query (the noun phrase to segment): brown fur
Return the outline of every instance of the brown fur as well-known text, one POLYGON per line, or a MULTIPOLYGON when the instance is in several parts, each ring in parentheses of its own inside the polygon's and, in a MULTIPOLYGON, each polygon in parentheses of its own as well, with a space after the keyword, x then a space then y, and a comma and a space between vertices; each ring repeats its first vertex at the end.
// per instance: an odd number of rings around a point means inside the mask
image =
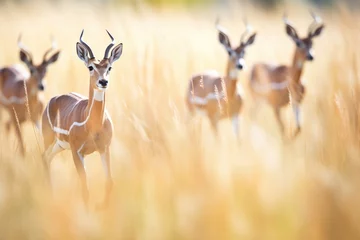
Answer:
MULTIPOLYGON (((193 115, 198 108, 205 112, 210 121, 212 127, 216 134, 219 120, 226 118, 232 118, 236 122, 242 106, 242 98, 236 90, 237 82, 237 72, 243 68, 245 51, 246 47, 252 44, 255 40, 256 32, 245 41, 242 41, 249 29, 247 25, 247 31, 242 36, 239 47, 232 48, 229 38, 219 25, 216 26, 219 31, 219 41, 225 48, 229 56, 225 75, 223 78, 218 72, 206 72, 202 74, 196 74, 190 79, 186 97, 186 102, 189 112, 193 115), (200 103, 193 99, 203 100, 206 102, 200 103)), ((238 136, 237 123, 233 121, 235 134, 238 136)))
POLYGON ((300 132, 299 113, 299 106, 302 101, 305 94, 305 88, 301 81, 301 77, 304 65, 307 60, 313 60, 312 51, 312 38, 319 35, 324 27, 324 25, 317 26, 317 29, 310 28, 315 26, 316 23, 313 23, 309 29, 308 37, 300 39, 297 34, 296 30, 286 20, 286 32, 294 41, 297 45, 295 51, 292 64, 291 66, 272 66, 264 63, 256 64, 253 67, 249 84, 250 91, 255 100, 259 98, 264 99, 273 109, 282 134, 284 137, 284 125, 280 115, 280 109, 291 103, 293 107, 296 118, 297 126, 294 136, 295 136, 300 132), (264 91, 259 91, 259 87, 269 88, 264 91))
MULTIPOLYGON (((236 87, 237 79, 230 78, 229 73, 230 66, 228 67, 227 74, 223 78, 219 74, 214 72, 194 75, 191 79, 189 84, 186 101, 189 111, 194 115, 196 108, 200 108, 205 110, 213 127, 216 132, 217 130, 217 124, 219 120, 235 116, 239 114, 242 106, 243 101, 240 95, 236 91, 236 87), (216 99, 209 100, 206 105, 201 105, 195 104, 191 102, 191 97, 196 96, 202 98, 206 97, 206 96, 211 93, 218 95, 218 98, 216 99)), ((232 63, 230 62, 227 64, 232 65, 232 63)))
MULTIPOLYGON (((74 163, 81 180, 82 192, 83 199, 87 207, 88 197, 88 192, 85 168, 84 167, 84 157, 96 151, 100 153, 104 166, 107 178, 105 197, 102 206, 107 205, 112 187, 112 179, 110 167, 110 146, 113 133, 113 126, 109 115, 106 110, 105 93, 112 64, 121 56, 122 50, 122 43, 113 48, 110 58, 105 58, 98 63, 92 56, 92 52, 86 43, 82 42, 83 31, 77 44, 77 52, 79 57, 88 67, 90 74, 89 94, 88 98, 72 93, 54 97, 50 100, 43 114, 42 121, 42 131, 45 149, 44 156, 44 162, 47 172, 50 174, 49 170, 51 162, 55 155, 65 149, 71 150, 74 163)), ((111 43, 108 48, 110 49, 114 44, 111 43)))
POLYGON ((41 91, 44 89, 43 80, 46 74, 49 63, 55 62, 58 59, 59 51, 50 58, 51 62, 48 62, 44 57, 44 61, 38 65, 32 65, 32 58, 27 63, 28 67, 33 70, 31 75, 24 69, 16 65, 7 67, 0 69, 0 93, 3 99, 0 98, 0 107, 6 110, 9 114, 11 118, 6 124, 7 132, 9 132, 11 126, 14 128, 19 141, 21 154, 25 156, 25 149, 21 132, 21 125, 25 122, 29 120, 39 128, 39 122, 44 106, 44 100, 41 91), (9 101, 14 98, 22 99, 22 102, 17 102, 9 101))

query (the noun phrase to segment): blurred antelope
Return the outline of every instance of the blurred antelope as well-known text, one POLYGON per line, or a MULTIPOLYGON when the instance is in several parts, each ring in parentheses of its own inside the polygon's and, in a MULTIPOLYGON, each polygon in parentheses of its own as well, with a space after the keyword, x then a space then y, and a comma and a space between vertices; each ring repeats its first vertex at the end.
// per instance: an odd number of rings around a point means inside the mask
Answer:
POLYGON ((204 113, 209 119, 213 129, 217 134, 217 127, 219 120, 226 118, 231 118, 234 132, 237 137, 239 137, 239 127, 238 118, 242 105, 242 99, 240 95, 237 91, 238 72, 244 68, 245 62, 244 58, 245 54, 245 49, 254 42, 257 33, 254 33, 245 40, 245 37, 250 33, 250 27, 245 21, 246 28, 245 32, 241 35, 240 44, 236 47, 232 47, 230 40, 224 29, 219 24, 218 18, 216 22, 216 27, 219 32, 218 35, 219 41, 225 48, 228 54, 228 58, 225 76, 221 76, 217 71, 209 71, 199 74, 193 75, 190 80, 186 98, 186 103, 191 116, 196 112, 204 113))
POLYGON ((305 93, 305 88, 301 82, 301 76, 305 62, 314 60, 312 48, 314 38, 320 35, 324 27, 321 18, 312 13, 313 21, 309 27, 307 36, 304 38, 300 38, 296 30, 290 23, 285 14, 284 21, 287 35, 290 36, 296 45, 293 61, 291 66, 279 65, 281 66, 274 66, 262 63, 254 65, 251 76, 250 85, 250 91, 255 99, 264 99, 271 105, 274 110, 276 118, 281 130, 282 136, 284 136, 284 125, 280 115, 280 109, 285 106, 291 103, 295 117, 297 127, 293 137, 297 136, 301 129, 300 122, 300 110, 299 106, 305 93))
POLYGON ((20 146, 21 155, 25 156, 25 150, 20 127, 23 122, 30 119, 39 129, 39 122, 44 106, 43 99, 39 92, 44 91, 44 79, 49 65, 57 61, 60 51, 55 52, 51 57, 47 57, 55 47, 54 40, 51 48, 45 52, 42 63, 38 65, 34 64, 32 54, 21 44, 21 34, 18 39, 18 45, 20 49, 20 60, 25 63, 29 70, 31 75, 24 69, 21 66, 17 65, 6 67, 0 69, 0 106, 6 109, 9 113, 11 117, 9 121, 6 124, 7 131, 8 133, 12 125, 16 131, 20 146))
POLYGON ((121 57, 123 47, 122 43, 114 47, 114 39, 109 32, 107 32, 112 41, 105 50, 104 58, 100 61, 96 60, 90 47, 82 40, 83 30, 80 36, 80 42, 77 42, 76 47, 78 56, 85 64, 89 71, 90 76, 89 93, 88 99, 75 93, 71 93, 54 97, 50 100, 43 114, 42 121, 42 131, 45 149, 44 156, 44 162, 47 168, 49 175, 51 161, 55 155, 65 149, 71 150, 74 163, 81 180, 82 194, 85 205, 87 206, 88 198, 88 192, 84 162, 84 156, 90 154, 95 151, 99 152, 101 157, 107 179, 105 197, 101 206, 107 205, 112 187, 112 180, 110 168, 110 154, 109 149, 113 132, 113 125, 110 116, 106 110, 105 99, 105 93, 108 86, 110 72, 112 68, 112 64, 121 57), (109 53, 112 48, 110 56, 109 53))

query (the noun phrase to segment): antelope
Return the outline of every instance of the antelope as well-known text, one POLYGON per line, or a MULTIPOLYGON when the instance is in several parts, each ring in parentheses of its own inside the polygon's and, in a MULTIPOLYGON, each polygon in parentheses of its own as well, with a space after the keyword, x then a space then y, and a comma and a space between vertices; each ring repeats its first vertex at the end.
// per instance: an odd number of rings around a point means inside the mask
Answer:
POLYGON ((22 44, 20 35, 18 39, 18 46, 20 49, 20 60, 25 63, 30 73, 19 65, 16 65, 0 68, 0 106, 8 111, 10 118, 5 125, 8 133, 12 125, 15 128, 20 147, 21 155, 25 156, 25 149, 23 139, 21 132, 21 124, 29 120, 39 129, 39 122, 44 106, 44 102, 41 93, 45 89, 44 80, 49 65, 57 61, 61 51, 57 51, 49 57, 48 56, 55 48, 55 43, 53 39, 51 48, 46 51, 40 64, 34 64, 32 55, 22 44))
POLYGON ((306 61, 313 61, 314 57, 312 48, 313 44, 313 38, 318 37, 324 28, 324 25, 320 17, 311 12, 313 20, 308 29, 308 33, 306 37, 300 38, 297 32, 288 20, 286 14, 284 16, 285 29, 287 34, 293 41, 296 45, 292 63, 292 66, 279 65, 281 66, 274 66, 263 63, 255 64, 253 67, 249 84, 250 91, 255 100, 264 99, 273 109, 283 138, 284 136, 284 125, 281 118, 280 109, 290 103, 292 106, 295 117, 296 125, 296 129, 293 135, 293 139, 301 132, 300 119, 300 103, 301 103, 305 93, 305 88, 301 81, 301 76, 303 71, 304 65, 306 61))
POLYGON ((228 59, 226 69, 225 76, 221 76, 217 71, 207 71, 203 73, 193 75, 190 80, 189 83, 186 96, 186 104, 191 116, 195 114, 195 112, 199 112, 207 116, 211 124, 212 129, 217 136, 217 126, 220 119, 231 118, 232 120, 233 131, 237 138, 239 137, 239 114, 243 103, 242 98, 237 91, 238 72, 243 69, 245 65, 244 57, 246 48, 254 42, 257 33, 253 33, 245 42, 245 37, 250 34, 251 28, 245 20, 246 31, 241 36, 239 45, 233 48, 224 28, 219 25, 219 18, 216 21, 216 28, 218 31, 218 39, 228 53, 228 59))
POLYGON ((105 94, 108 87, 110 72, 112 68, 112 64, 119 59, 122 53, 123 44, 121 43, 114 47, 114 39, 108 31, 107 32, 111 39, 111 43, 107 47, 103 59, 97 62, 91 49, 82 39, 84 31, 83 29, 80 36, 80 42, 75 43, 78 57, 84 62, 89 71, 90 77, 88 98, 72 92, 68 94, 53 97, 47 105, 43 113, 42 120, 42 132, 45 150, 43 157, 44 163, 50 179, 50 164, 55 155, 63 150, 67 149, 71 151, 73 159, 76 169, 81 181, 82 197, 87 208, 89 194, 88 192, 84 162, 84 157, 96 151, 100 153, 101 158, 107 179, 105 196, 103 201, 99 207, 106 207, 113 185, 110 167, 110 153, 109 149, 113 132, 113 125, 109 114, 106 109, 105 99, 105 94), (112 48, 110 56, 109 53, 112 48))

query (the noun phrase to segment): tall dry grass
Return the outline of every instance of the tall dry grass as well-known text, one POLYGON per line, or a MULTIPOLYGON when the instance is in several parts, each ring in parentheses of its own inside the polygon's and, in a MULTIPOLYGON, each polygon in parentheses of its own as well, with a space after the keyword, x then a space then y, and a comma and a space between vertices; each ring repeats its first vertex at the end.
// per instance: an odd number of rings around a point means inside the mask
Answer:
MULTIPOLYGON (((45 186, 40 157, 42 145, 40 137, 29 124, 23 128, 28 155, 26 159, 18 158, 16 137, 3 135, 4 127, 0 127, 0 239, 358 239, 360 235, 359 115, 360 90, 359 34, 359 18, 345 9, 321 14, 326 24, 324 32, 315 42, 315 61, 306 65, 304 76, 307 92, 303 105, 303 132, 294 142, 283 144, 272 112, 267 105, 260 105, 256 119, 249 117, 250 98, 246 96, 248 73, 253 63, 260 61, 290 63, 294 46, 285 34, 280 12, 267 13, 248 8, 247 17, 259 34, 254 45, 246 53, 248 69, 240 74, 239 84, 245 87, 245 107, 241 124, 241 142, 236 142, 228 121, 221 122, 219 142, 214 139, 207 122, 203 121, 200 131, 192 132, 185 122, 186 113, 184 105, 185 88, 191 74, 208 69, 225 70, 226 53, 218 43, 214 23, 215 15, 220 14, 224 26, 228 28, 232 41, 237 41, 243 29, 240 11, 235 8, 225 10, 207 9, 189 11, 168 9, 155 10, 144 7, 136 10, 119 7, 66 4, 53 7, 44 5, 20 6, 8 5, 0 9, 1 30, 0 63, 4 65, 19 62, 16 41, 19 32, 23 32, 23 41, 39 61, 50 43, 49 35, 54 34, 62 51, 59 61, 49 68, 45 98, 75 90, 85 96, 88 92, 88 71, 77 57, 75 48, 81 29, 85 29, 85 39, 100 59, 109 40, 104 29, 109 29, 116 39, 124 43, 123 56, 113 67, 107 98, 107 107, 113 118, 115 130, 111 151, 115 188, 109 209, 102 212, 85 212, 82 206, 77 175, 69 152, 63 152, 53 160, 52 169, 54 192, 52 196, 45 186)), ((92 207, 103 196, 105 180, 99 157, 91 154, 86 161, 92 207)), ((304 6, 289 8, 289 17, 303 35, 311 20, 304 6)), ((283 112, 289 132, 294 124, 291 111, 287 109, 283 112)))

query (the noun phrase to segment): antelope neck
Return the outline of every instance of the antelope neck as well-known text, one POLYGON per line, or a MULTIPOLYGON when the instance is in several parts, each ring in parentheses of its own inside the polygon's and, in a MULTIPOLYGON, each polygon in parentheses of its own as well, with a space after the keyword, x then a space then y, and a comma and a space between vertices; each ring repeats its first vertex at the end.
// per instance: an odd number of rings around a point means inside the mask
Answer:
POLYGON ((299 83, 300 81, 301 76, 305 60, 301 57, 298 49, 296 47, 295 53, 293 58, 292 69, 292 81, 296 82, 294 83, 299 83))
POLYGON ((239 71, 230 60, 228 60, 226 72, 225 82, 228 96, 234 96, 236 91, 237 78, 238 72, 239 71))
POLYGON ((91 131, 96 132, 101 129, 103 124, 105 113, 105 91, 100 90, 92 88, 92 86, 90 86, 89 93, 89 97, 88 104, 86 108, 85 113, 88 118, 88 121, 86 122, 87 128, 91 131))
POLYGON ((28 80, 24 81, 24 83, 26 86, 28 97, 31 97, 37 95, 38 91, 37 80, 35 77, 31 76, 30 77, 28 80))

